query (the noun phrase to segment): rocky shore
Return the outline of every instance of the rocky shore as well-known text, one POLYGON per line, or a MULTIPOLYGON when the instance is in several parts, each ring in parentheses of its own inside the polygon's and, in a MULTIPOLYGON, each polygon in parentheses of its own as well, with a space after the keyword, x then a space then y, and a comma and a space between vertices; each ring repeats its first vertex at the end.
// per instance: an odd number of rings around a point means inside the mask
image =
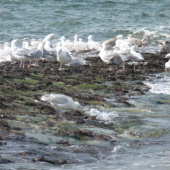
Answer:
POLYGON ((117 66, 104 64, 98 57, 87 57, 88 64, 80 67, 72 67, 65 66, 63 71, 58 71, 59 63, 55 62, 51 65, 47 62, 41 61, 39 67, 23 68, 19 68, 19 63, 13 64, 8 64, 0 68, 1 73, 0 78, 0 144, 1 148, 0 155, 0 164, 17 163, 27 162, 36 163, 43 162, 54 165, 89 163, 97 161, 104 158, 109 155, 118 141, 117 136, 120 132, 113 121, 106 123, 97 119, 96 116, 90 116, 87 109, 80 112, 78 111, 74 112, 68 111, 61 114, 50 105, 40 100, 40 97, 45 93, 59 93, 67 95, 71 97, 82 105, 87 108, 109 108, 113 109, 117 107, 135 107, 127 101, 129 96, 137 95, 141 95, 148 91, 148 87, 144 85, 142 81, 150 74, 163 72, 165 63, 168 60, 157 54, 144 53, 145 63, 141 63, 134 71, 133 65, 126 64, 126 69, 123 73, 117 66), (109 102, 105 99, 110 99, 115 98, 114 102, 109 102), (97 129, 103 129, 110 132, 105 133, 97 129), (112 133, 113 128, 116 133, 112 133))

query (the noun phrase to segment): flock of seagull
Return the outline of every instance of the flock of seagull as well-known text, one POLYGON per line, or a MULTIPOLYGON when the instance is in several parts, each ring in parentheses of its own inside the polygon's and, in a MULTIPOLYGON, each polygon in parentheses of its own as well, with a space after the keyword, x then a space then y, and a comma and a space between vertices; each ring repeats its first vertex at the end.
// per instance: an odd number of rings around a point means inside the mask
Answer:
MULTIPOLYGON (((81 39, 78 35, 75 35, 73 41, 67 39, 64 36, 60 38, 58 42, 54 43, 52 41, 56 36, 52 33, 43 38, 43 40, 32 39, 28 38, 20 39, 15 39, 10 42, 12 43, 6 42, 0 45, 0 65, 2 65, 6 62, 19 61, 20 63, 20 67, 24 68, 27 61, 28 63, 27 67, 35 66, 39 66, 38 61, 41 60, 45 60, 50 62, 57 61, 60 63, 59 70, 62 70, 62 66, 66 64, 74 66, 77 65, 81 66, 86 64, 86 61, 77 57, 73 57, 76 51, 76 54, 85 52, 94 51, 98 52, 98 56, 102 59, 101 60, 107 64, 113 64, 118 65, 123 67, 123 70, 125 70, 125 63, 130 61, 135 63, 137 62, 144 61, 144 58, 141 53, 137 52, 138 48, 142 48, 144 46, 149 46, 151 42, 150 37, 146 36, 142 39, 133 38, 130 34, 126 37, 120 34, 113 38, 107 40, 102 43, 93 40, 93 36, 89 35, 86 42, 81 39)), ((164 41, 161 45, 159 51, 161 53, 170 53, 170 41, 164 41)), ((170 61, 165 64, 165 70, 170 69, 170 61)), ((165 57, 170 59, 170 54, 165 57)))
MULTIPOLYGON (((93 40, 93 36, 91 35, 88 36, 88 42, 83 41, 78 35, 74 35, 74 41, 67 40, 64 36, 60 38, 58 42, 52 44, 52 40, 55 38, 55 34, 52 33, 44 37, 42 41, 35 39, 26 38, 22 39, 15 39, 10 42, 12 43, 6 42, 0 45, 0 66, 4 65, 7 62, 11 62, 11 63, 19 61, 20 63, 19 67, 24 68, 27 61, 27 67, 35 66, 35 67, 39 66, 39 60, 45 60, 51 62, 57 61, 60 63, 59 70, 62 70, 62 66, 66 64, 72 64, 73 66, 77 65, 81 66, 86 64, 86 61, 79 58, 74 57, 73 54, 83 53, 91 51, 95 51, 104 63, 109 64, 113 64, 124 67, 123 68, 125 71, 125 62, 130 62, 128 61, 137 62, 144 61, 144 58, 141 53, 137 52, 138 48, 142 48, 144 46, 149 46, 151 42, 149 36, 144 37, 142 40, 135 38, 133 38, 130 34, 127 38, 122 35, 118 35, 114 38, 109 39, 101 43, 93 40)), ((46 94, 41 97, 42 101, 50 103, 55 109, 66 110, 70 110, 74 111, 83 109, 79 102, 74 101, 71 97, 61 94, 54 94, 46 94)), ((165 41, 161 43, 159 49, 159 53, 168 54, 164 57, 169 59, 169 61, 165 63, 165 71, 170 71, 170 41, 165 41)))
POLYGON ((114 64, 119 65, 123 64, 127 61, 131 60, 132 61, 143 61, 144 59, 142 55, 136 51, 138 47, 145 46, 150 43, 150 38, 146 37, 142 40, 137 39, 130 36, 129 35, 126 39, 123 35, 119 35, 112 39, 107 40, 102 43, 93 40, 93 36, 91 35, 88 36, 88 41, 86 42, 81 39, 78 35, 75 35, 73 41, 68 40, 64 36, 60 38, 58 42, 52 44, 52 40, 55 38, 55 34, 51 33, 45 37, 41 40, 27 38, 21 39, 15 39, 10 42, 12 43, 6 42, 0 45, 0 61, 1 65, 7 62, 19 61, 20 63, 19 67, 25 68, 25 63, 28 63, 27 67, 35 66, 39 66, 38 61, 41 60, 45 60, 50 62, 57 61, 60 63, 59 70, 62 70, 62 66, 66 64, 75 65, 85 65, 86 61, 73 56, 74 52, 79 53, 87 52, 92 51, 96 51, 103 62, 107 64, 114 64))

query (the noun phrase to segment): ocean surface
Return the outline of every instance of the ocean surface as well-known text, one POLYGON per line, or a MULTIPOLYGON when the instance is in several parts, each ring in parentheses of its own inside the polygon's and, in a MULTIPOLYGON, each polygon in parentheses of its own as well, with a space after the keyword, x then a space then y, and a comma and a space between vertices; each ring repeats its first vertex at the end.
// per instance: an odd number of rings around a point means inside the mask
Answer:
POLYGON ((162 40, 170 37, 169 31, 170 29, 170 12, 169 8, 170 2, 169 0, 92 0, 94 1, 88 0, 84 1, 80 0, 0 0, 0 42, 9 41, 14 38, 21 38, 26 37, 42 39, 45 36, 50 33, 55 33, 57 38, 64 36, 72 40, 75 33, 82 37, 85 42, 89 34, 93 35, 96 41, 102 41, 120 34, 126 35, 131 34, 140 38, 146 35, 150 35, 153 41, 153 42, 162 40))
MULTIPOLYGON (((94 40, 100 42, 113 37, 119 34, 127 35, 131 33, 134 37, 141 38, 146 35, 150 35, 152 46, 156 52, 161 41, 170 39, 170 0, 88 0, 84 1, 80 0, 0 0, 0 43, 9 42, 15 38, 23 38, 27 37, 31 38, 42 39, 50 33, 56 34, 56 41, 62 36, 72 40, 75 34, 79 35, 85 42, 90 34, 94 36, 94 40)), ((131 108, 120 108, 115 111, 116 115, 125 118, 128 122, 127 118, 136 115, 140 121, 140 124, 135 124, 121 134, 121 143, 113 149, 113 154, 103 160, 92 164, 68 165, 60 168, 46 165, 41 166, 25 163, 13 165, 3 165, 3 168, 14 170, 17 169, 46 169, 55 170, 59 169, 88 170, 98 169, 121 170, 170 170, 170 87, 170 75, 163 73, 156 75, 151 75, 145 83, 152 89, 146 95, 134 97, 129 101, 136 106, 135 109, 131 108), (133 137, 129 134, 133 133, 142 135, 133 137)), ((109 120, 108 112, 100 114, 103 116, 103 121, 109 120)), ((94 111, 90 114, 95 114, 94 111)))

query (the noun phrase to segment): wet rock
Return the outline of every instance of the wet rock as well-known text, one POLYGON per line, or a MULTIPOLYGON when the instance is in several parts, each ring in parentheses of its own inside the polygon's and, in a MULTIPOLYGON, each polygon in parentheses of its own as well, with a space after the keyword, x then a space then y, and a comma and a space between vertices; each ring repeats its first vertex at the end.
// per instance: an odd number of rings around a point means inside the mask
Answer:
POLYGON ((60 140, 62 141, 58 141, 57 144, 63 145, 66 146, 70 146, 70 143, 68 141, 60 140))
POLYGON ((71 162, 67 159, 65 160, 63 160, 59 158, 51 159, 50 158, 46 156, 47 157, 44 156, 40 156, 33 159, 34 163, 35 162, 39 161, 48 163, 56 165, 59 165, 71 163, 75 163, 76 162, 71 162))
POLYGON ((4 164, 13 163, 13 161, 9 159, 5 158, 2 158, 0 155, 0 164, 4 164))

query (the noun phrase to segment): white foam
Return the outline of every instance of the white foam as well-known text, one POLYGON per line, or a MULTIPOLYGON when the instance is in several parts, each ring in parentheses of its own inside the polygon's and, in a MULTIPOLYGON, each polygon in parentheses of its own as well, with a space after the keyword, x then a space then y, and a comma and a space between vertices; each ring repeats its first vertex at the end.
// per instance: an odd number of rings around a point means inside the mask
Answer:
POLYGON ((121 149, 122 147, 122 145, 118 145, 116 146, 115 146, 111 152, 114 153, 121 149))
POLYGON ((170 76, 165 76, 164 78, 156 79, 152 82, 146 81, 147 82, 143 82, 148 86, 150 87, 150 88, 149 92, 157 94, 165 94, 170 95, 170 76))
POLYGON ((95 117, 99 120, 103 120, 105 121, 109 120, 113 120, 114 118, 119 116, 117 112, 115 111, 102 110, 102 111, 95 108, 91 108, 90 110, 86 111, 86 114, 89 114, 91 116, 97 116, 95 117))

